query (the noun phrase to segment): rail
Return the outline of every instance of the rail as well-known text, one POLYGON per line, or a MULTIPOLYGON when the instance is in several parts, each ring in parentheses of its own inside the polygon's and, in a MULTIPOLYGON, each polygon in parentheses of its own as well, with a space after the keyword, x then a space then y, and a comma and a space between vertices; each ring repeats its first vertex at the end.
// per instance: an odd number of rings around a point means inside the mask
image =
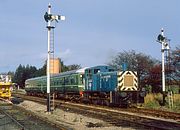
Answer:
POLYGON ((2 113, 13 121, 17 126, 21 128, 21 130, 25 130, 25 127, 19 122, 17 121, 19 120, 17 120, 12 116, 6 112, 3 108, 0 108, 1 113, 2 113))
MULTIPOLYGON (((145 109, 141 109, 144 111, 142 111, 139 109, 133 112, 133 111, 124 110, 113 108, 114 109, 106 107, 89 105, 73 103, 69 102, 64 102, 57 100, 55 100, 55 104, 58 108, 66 110, 68 107, 69 111, 71 111, 77 113, 86 115, 100 119, 101 119, 113 125, 118 126, 121 124, 126 124, 128 123, 132 125, 136 124, 137 125, 141 127, 142 126, 146 127, 144 128, 161 129, 179 129, 180 127, 179 117, 180 117, 178 113, 177 116, 177 117, 169 119, 165 118, 166 116, 163 118, 160 116, 156 116, 157 113, 156 112, 154 116, 153 113, 152 115, 153 111, 146 111, 145 109)), ((46 100, 38 97, 27 96, 23 95, 22 98, 33 101, 38 102, 42 104, 46 104, 46 100)), ((161 115, 163 114, 162 112, 161 115)))

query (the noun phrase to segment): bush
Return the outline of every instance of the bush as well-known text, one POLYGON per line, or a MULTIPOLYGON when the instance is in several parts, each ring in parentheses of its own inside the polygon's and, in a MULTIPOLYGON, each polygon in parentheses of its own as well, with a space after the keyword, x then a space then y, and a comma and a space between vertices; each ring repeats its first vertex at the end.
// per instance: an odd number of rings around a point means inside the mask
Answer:
POLYGON ((174 94, 173 99, 173 105, 174 103, 173 107, 173 111, 178 112, 180 113, 180 94, 174 94))
POLYGON ((172 110, 169 106, 169 102, 168 95, 165 100, 166 100, 166 102, 165 106, 162 106, 162 102, 163 98, 162 94, 158 93, 159 94, 155 94, 149 93, 151 94, 147 94, 145 98, 145 101, 143 105, 145 108, 161 109, 165 110, 172 111, 180 113, 180 94, 174 94, 173 97, 173 105, 172 110))
POLYGON ((160 107, 160 103, 162 98, 161 94, 147 94, 145 98, 144 107, 151 108, 159 108, 160 107))

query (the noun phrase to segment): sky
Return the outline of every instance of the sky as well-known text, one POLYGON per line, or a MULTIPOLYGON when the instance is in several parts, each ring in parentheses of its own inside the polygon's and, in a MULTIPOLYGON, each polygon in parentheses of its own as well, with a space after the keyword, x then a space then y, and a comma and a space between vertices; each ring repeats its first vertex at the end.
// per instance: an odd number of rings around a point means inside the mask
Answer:
POLYGON ((157 59, 161 60, 161 45, 155 41, 160 33, 161 28, 163 27, 165 36, 171 40, 170 45, 172 49, 180 45, 180 0, 103 0, 0 0, 0 59, 0 72, 15 71, 20 64, 25 65, 29 64, 37 67, 38 68, 42 67, 47 57, 47 32, 46 23, 44 19, 44 15, 48 8, 48 4, 50 3, 52 7, 51 12, 55 15, 63 15, 66 17, 66 21, 61 21, 53 24, 56 26, 54 31, 55 49, 55 57, 59 57, 63 60, 65 65, 79 64, 83 67, 99 65, 108 63, 112 57, 116 55, 119 52, 134 50, 139 53, 143 53, 157 59))

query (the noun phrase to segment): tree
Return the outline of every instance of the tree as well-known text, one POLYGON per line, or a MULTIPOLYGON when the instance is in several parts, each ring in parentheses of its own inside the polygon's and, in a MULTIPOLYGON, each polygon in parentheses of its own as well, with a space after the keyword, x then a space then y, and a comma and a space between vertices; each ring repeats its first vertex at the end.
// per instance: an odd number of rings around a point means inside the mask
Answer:
POLYGON ((68 70, 76 70, 81 68, 81 65, 75 64, 71 64, 73 65, 69 65, 67 66, 68 70))
POLYGON ((11 81, 13 79, 15 74, 14 73, 13 71, 10 71, 6 74, 11 76, 11 81))
POLYGON ((162 92, 162 87, 161 83, 162 85, 161 70, 161 66, 160 64, 156 64, 158 65, 153 65, 155 66, 151 67, 148 74, 143 82, 143 84, 147 86, 151 86, 152 90, 150 90, 154 93, 157 93, 162 92))
POLYGON ((120 52, 110 61, 109 65, 110 65, 115 68, 119 70, 122 70, 122 64, 125 63, 127 64, 127 70, 136 71, 137 71, 138 75, 139 83, 140 87, 142 87, 142 83, 145 78, 148 74, 150 69, 157 63, 158 63, 158 61, 142 53, 137 53, 133 50, 129 51, 120 52))
POLYGON ((61 72, 64 72, 72 70, 76 70, 81 68, 81 65, 76 64, 68 65, 64 65, 64 62, 62 61, 60 61, 61 65, 61 72))
POLYGON ((25 80, 26 80, 30 78, 36 77, 35 73, 36 73, 37 70, 36 67, 27 65, 26 66, 22 66, 21 63, 16 70, 14 75, 13 82, 18 84, 21 88, 24 88, 25 84, 25 80))
POLYGON ((172 80, 175 84, 179 86, 179 94, 180 92, 180 46, 176 47, 173 51, 172 49, 171 57, 170 60, 171 58, 170 67, 171 75, 170 76, 172 80))
POLYGON ((39 68, 35 74, 36 76, 37 77, 46 75, 47 66, 46 61, 42 68, 39 68))
POLYGON ((13 82, 17 83, 19 86, 23 86, 22 79, 23 75, 24 67, 20 64, 16 70, 15 73, 13 80, 13 82))
MULTIPOLYGON (((20 64, 16 70, 14 74, 14 77, 12 78, 13 82, 18 84, 21 88, 24 88, 25 86, 25 81, 30 78, 42 76, 46 75, 47 62, 46 61, 42 68, 38 69, 34 66, 30 66, 30 65, 23 66, 20 64)), ((61 61, 62 70, 61 72, 69 71, 72 70, 79 69, 82 67, 79 65, 75 64, 69 65, 67 66, 63 64, 63 61, 61 61)))
POLYGON ((26 79, 31 78, 38 76, 36 75, 37 69, 35 66, 32 66, 26 65, 25 70, 25 77, 28 78, 26 79))

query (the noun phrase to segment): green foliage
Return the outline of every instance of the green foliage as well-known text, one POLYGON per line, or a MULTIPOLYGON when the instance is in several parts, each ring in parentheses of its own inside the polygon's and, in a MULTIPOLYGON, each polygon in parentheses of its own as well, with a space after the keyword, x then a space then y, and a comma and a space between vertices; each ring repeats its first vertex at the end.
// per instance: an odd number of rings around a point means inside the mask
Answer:
POLYGON ((161 98, 162 98, 161 94, 147 94, 145 98, 145 100, 144 107, 149 108, 159 108, 160 106, 161 98))
POLYGON ((180 94, 175 94, 173 97, 174 102, 173 111, 178 112, 180 113, 180 94))
POLYGON ((177 85, 170 85, 168 90, 173 92, 174 94, 178 94, 179 92, 179 86, 177 85))
POLYGON ((47 66, 46 61, 42 68, 39 68, 35 73, 35 77, 43 76, 46 75, 46 70, 47 66))
POLYGON ((36 67, 27 65, 28 66, 23 66, 20 64, 16 70, 14 76, 12 80, 13 82, 18 84, 20 87, 24 88, 25 84, 25 80, 29 78, 35 77, 36 75, 35 74, 37 70, 36 67))
POLYGON ((145 87, 145 91, 148 93, 151 93, 152 91, 152 86, 148 85, 145 85, 147 86, 143 86, 145 87))
POLYGON ((156 101, 157 100, 153 101, 146 103, 145 107, 148 108, 155 108, 160 107, 158 102, 156 101))
POLYGON ((180 99, 180 94, 174 94, 173 97, 173 104, 174 104, 172 108, 169 107, 169 102, 168 97, 167 95, 165 99, 166 101, 165 106, 162 106, 162 99, 163 101, 162 97, 163 98, 162 94, 159 93, 155 94, 149 93, 151 94, 147 94, 145 98, 145 101, 143 105, 145 108, 149 108, 158 109, 172 111, 180 113, 180 101, 179 103, 180 99))
POLYGON ((80 69, 81 67, 81 65, 76 64, 68 65, 64 65, 64 62, 62 61, 60 61, 61 65, 61 72, 64 72, 72 70, 80 69))

